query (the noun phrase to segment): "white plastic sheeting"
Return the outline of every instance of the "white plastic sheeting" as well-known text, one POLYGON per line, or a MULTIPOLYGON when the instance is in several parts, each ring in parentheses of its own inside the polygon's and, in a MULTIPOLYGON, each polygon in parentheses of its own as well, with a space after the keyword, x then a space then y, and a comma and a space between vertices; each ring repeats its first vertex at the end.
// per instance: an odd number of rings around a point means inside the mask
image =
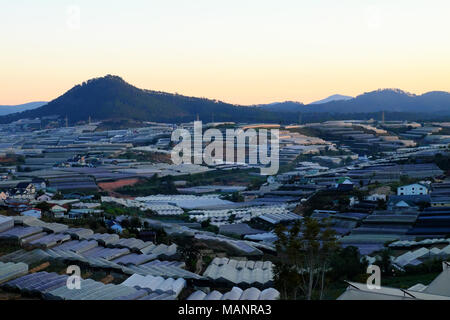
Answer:
MULTIPOLYGON (((143 299, 148 293, 133 288, 122 285, 106 284, 89 279, 86 280, 82 279, 80 285, 80 289, 72 290, 67 287, 67 275, 59 275, 55 273, 39 272, 24 276, 8 282, 3 287, 19 290, 22 292, 39 293, 44 299, 61 300, 116 300, 114 299, 126 300, 143 299)), ((166 294, 163 298, 167 298, 166 294)))
POLYGON ((70 228, 62 232, 71 235, 72 238, 77 239, 86 239, 93 235, 94 233, 91 229, 81 228, 70 228))
POLYGON ((235 260, 231 260, 227 258, 215 258, 205 271, 203 276, 213 281, 222 282, 226 282, 234 284, 266 286, 273 281, 273 267, 271 261, 257 261, 235 260))
POLYGON ((60 250, 69 250, 79 254, 81 254, 85 252, 98 246, 98 245, 97 241, 93 240, 85 240, 81 241, 73 240, 60 245, 58 248, 60 250))
POLYGON ((85 239, 90 240, 95 240, 101 244, 106 246, 111 245, 120 241, 119 235, 115 234, 110 234, 104 233, 106 234, 94 234, 85 238, 85 239))
POLYGON ((44 259, 48 258, 48 254, 44 251, 40 249, 36 249, 31 251, 19 250, 6 255, 0 257, 0 261, 5 262, 13 262, 17 263, 21 262, 25 263, 29 265, 35 263, 36 263, 44 259))
POLYGON ((450 239, 440 238, 437 238, 433 239, 425 239, 420 241, 406 240, 397 241, 390 244, 389 243, 389 247, 394 248, 403 248, 417 246, 421 246, 437 244, 450 244, 450 239))
POLYGON ((450 256, 450 244, 442 249, 435 247, 430 249, 422 247, 412 251, 409 251, 399 256, 393 260, 394 264, 402 268, 408 266, 413 266, 422 264, 426 259, 437 258, 445 258, 450 256))
POLYGON ((147 210, 151 210, 161 215, 177 215, 185 213, 181 208, 192 209, 204 207, 231 204, 232 202, 220 199, 219 195, 206 195, 202 196, 184 195, 152 195, 154 196, 143 197, 139 197, 134 200, 126 199, 122 199, 111 197, 102 197, 102 202, 112 202, 128 207, 138 208, 143 211, 147 210))
POLYGON ((17 226, 1 233, 0 234, 0 239, 7 240, 13 240, 18 241, 22 239, 42 232, 43 230, 42 228, 38 227, 27 227, 17 226))
POLYGON ((6 282, 10 280, 24 275, 28 273, 28 265, 24 263, 4 263, 0 262, 0 284, 6 282))
POLYGON ((199 275, 186 270, 181 268, 180 262, 172 261, 163 261, 155 260, 138 266, 130 265, 123 267, 124 272, 132 274, 135 273, 142 275, 147 275, 167 277, 175 278, 194 279, 202 279, 203 277, 199 275))
POLYGON ((50 248, 62 243, 71 240, 70 235, 64 234, 51 234, 43 236, 37 239, 35 239, 26 243, 27 246, 32 246, 44 248, 50 248))
POLYGON ((67 286, 63 286, 47 293, 45 297, 49 299, 68 300, 112 300, 121 297, 125 296, 129 296, 136 293, 138 291, 136 289, 121 285, 106 284, 89 279, 85 280, 82 280, 80 286, 80 290, 70 290, 67 286))
POLYGON ((148 275, 149 276, 143 276, 138 274, 134 274, 122 283, 123 285, 136 288, 145 289, 149 290, 151 292, 164 293, 176 296, 177 297, 180 293, 186 286, 186 281, 181 278, 176 279, 171 278, 165 279, 159 276, 156 277, 148 275))
POLYGON ((185 211, 177 206, 166 204, 146 204, 147 209, 152 211, 158 215, 165 216, 170 216, 183 215, 185 211))
POLYGON ((289 220, 301 219, 301 217, 293 213, 284 205, 261 206, 257 206, 235 209, 209 210, 196 210, 189 212, 190 218, 200 222, 210 220, 212 225, 220 226, 229 224, 229 217, 234 216, 234 223, 240 223, 249 221, 257 217, 263 218, 265 220, 269 220, 273 223, 289 220))
POLYGON ((211 293, 207 294, 201 291, 197 291, 191 294, 186 300, 249 300, 276 300, 280 299, 280 294, 277 290, 273 288, 269 288, 262 291, 254 287, 243 290, 238 287, 233 287, 233 289, 227 293, 223 294, 217 291, 212 291, 211 293))
POLYGON ((150 205, 159 204, 170 204, 185 209, 192 209, 224 205, 232 204, 232 202, 230 201, 220 199, 219 195, 214 194, 212 195, 195 196, 193 195, 157 195, 145 197, 136 198, 135 201, 146 203, 150 205))
POLYGON ((68 229, 68 226, 64 224, 56 223, 48 223, 41 220, 35 217, 27 216, 15 216, 13 217, 15 225, 21 225, 27 227, 39 227, 43 229, 45 231, 53 233, 58 233, 63 232, 68 229))
POLYGON ((10 217, 8 217, 0 215, 0 233, 5 231, 14 227, 14 220, 10 217))
POLYGON ((258 255, 258 256, 263 254, 263 252, 257 248, 256 249, 257 244, 250 241, 238 240, 222 236, 216 235, 211 235, 204 233, 195 233, 195 239, 200 240, 212 245, 224 245, 228 247, 230 251, 245 255, 258 255))
POLYGON ((31 293, 38 294, 42 295, 49 291, 53 290, 62 286, 66 286, 68 275, 60 275, 56 273, 39 272, 37 273, 31 273, 16 279, 10 281, 4 284, 3 288, 18 290, 24 293, 31 293))

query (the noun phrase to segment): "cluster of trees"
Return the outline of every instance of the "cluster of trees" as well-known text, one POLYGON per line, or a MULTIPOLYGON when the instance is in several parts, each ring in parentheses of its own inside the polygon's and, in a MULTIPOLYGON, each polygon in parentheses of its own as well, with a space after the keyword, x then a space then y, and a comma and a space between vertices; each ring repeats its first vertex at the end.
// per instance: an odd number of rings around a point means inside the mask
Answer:
POLYGON ((304 298, 310 300, 317 295, 322 298, 326 281, 325 277, 330 265, 330 257, 332 252, 338 247, 334 232, 330 228, 322 229, 320 224, 316 219, 306 218, 297 222, 289 228, 281 224, 276 227, 275 232, 278 237, 276 245, 279 261, 275 264, 274 275, 276 286, 279 288, 283 298, 294 299, 304 298))
POLYGON ((218 234, 219 232, 219 228, 216 226, 211 224, 211 219, 204 220, 206 221, 201 222, 201 227, 206 231, 212 232, 218 234))
POLYGON ((353 280, 360 279, 365 273, 367 269, 367 261, 361 258, 358 249, 353 247, 341 248, 338 244, 334 231, 325 224, 311 218, 306 218, 288 227, 279 224, 275 230, 278 239, 276 243, 278 261, 275 263, 274 272, 275 285, 280 292, 283 299, 324 299, 327 286, 330 282, 344 280, 353 280))
POLYGON ((222 198, 225 200, 228 200, 234 202, 244 202, 244 196, 238 192, 237 191, 230 194, 228 194, 222 198))
POLYGON ((155 174, 153 177, 145 181, 136 184, 132 186, 126 186, 115 190, 119 193, 134 196, 145 196, 159 194, 178 194, 177 189, 173 181, 173 176, 167 176, 162 178, 158 178, 155 174))
POLYGON ((434 158, 434 161, 439 168, 447 173, 449 173, 450 171, 450 154, 444 154, 438 153, 440 154, 436 154, 434 158))

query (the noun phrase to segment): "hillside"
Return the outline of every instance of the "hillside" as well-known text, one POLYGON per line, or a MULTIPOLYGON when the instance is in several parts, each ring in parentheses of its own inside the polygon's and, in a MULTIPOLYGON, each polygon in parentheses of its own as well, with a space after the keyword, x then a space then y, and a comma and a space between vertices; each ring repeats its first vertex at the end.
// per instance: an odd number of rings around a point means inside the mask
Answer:
POLYGON ((395 113, 422 114, 441 113, 445 115, 450 115, 450 93, 446 92, 433 91, 422 95, 416 95, 397 89, 382 89, 366 93, 353 98, 348 96, 334 95, 322 100, 305 105, 301 103, 289 101, 262 105, 258 105, 257 107, 269 112, 297 113, 301 112, 303 113, 354 114, 369 114, 384 111, 395 113))
POLYGON ((44 105, 48 103, 46 102, 29 102, 31 103, 27 103, 19 105, 0 105, 0 116, 19 112, 23 112, 23 111, 35 109, 44 105))
POLYGON ((210 122, 213 116, 216 121, 274 121, 280 118, 275 115, 257 108, 233 105, 218 101, 139 89, 129 84, 119 77, 109 75, 104 77, 93 79, 76 86, 61 96, 46 105, 36 109, 0 117, 0 123, 7 123, 23 118, 33 118, 52 115, 57 115, 64 118, 68 117, 70 123, 87 120, 90 116, 92 120, 119 119, 126 119, 146 121, 169 122, 181 122, 194 120, 198 114, 201 120, 210 122))
POLYGON ((384 89, 362 94, 353 99, 342 101, 332 101, 327 103, 316 105, 309 105, 306 109, 310 112, 348 113, 358 112, 365 113, 385 111, 394 112, 423 113, 429 113, 442 112, 445 114, 450 114, 450 93, 446 92, 431 92, 421 95, 415 95, 396 89, 384 89))
POLYGON ((349 100, 354 98, 350 96, 348 96, 337 94, 333 95, 332 95, 324 99, 310 103, 311 104, 322 104, 334 101, 340 101, 345 100, 343 101, 349 100))
POLYGON ((260 105, 255 106, 263 110, 273 112, 299 112, 304 111, 304 107, 305 105, 299 102, 287 101, 285 102, 275 103, 260 105))

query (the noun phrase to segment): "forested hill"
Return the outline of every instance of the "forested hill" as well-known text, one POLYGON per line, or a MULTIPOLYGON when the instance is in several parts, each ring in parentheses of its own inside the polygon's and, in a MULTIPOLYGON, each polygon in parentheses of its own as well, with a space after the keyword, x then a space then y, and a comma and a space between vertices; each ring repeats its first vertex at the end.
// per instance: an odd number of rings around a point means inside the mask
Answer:
POLYGON ((68 117, 70 124, 90 118, 94 120, 117 119, 126 119, 146 121, 169 122, 177 122, 192 121, 198 116, 204 121, 228 121, 250 122, 261 121, 279 121, 282 117, 255 107, 239 106, 213 100, 139 89, 129 84, 119 77, 110 75, 93 79, 76 86, 58 98, 39 108, 0 117, 0 123, 7 123, 24 118, 34 118, 53 115, 57 115, 64 118, 68 117))

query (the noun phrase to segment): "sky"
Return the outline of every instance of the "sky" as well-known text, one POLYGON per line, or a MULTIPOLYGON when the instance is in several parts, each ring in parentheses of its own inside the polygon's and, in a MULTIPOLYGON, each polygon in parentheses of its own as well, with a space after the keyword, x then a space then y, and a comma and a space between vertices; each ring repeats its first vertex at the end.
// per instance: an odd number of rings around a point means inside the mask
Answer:
POLYGON ((0 0, 0 105, 9 105, 35 101, 50 101, 83 81, 108 74, 118 75, 136 87, 215 99, 238 104, 257 104, 289 100, 307 103, 335 94, 356 95, 381 88, 398 88, 418 94, 434 90, 450 91, 450 1, 446 0, 308 0, 119 0, 0 0))

